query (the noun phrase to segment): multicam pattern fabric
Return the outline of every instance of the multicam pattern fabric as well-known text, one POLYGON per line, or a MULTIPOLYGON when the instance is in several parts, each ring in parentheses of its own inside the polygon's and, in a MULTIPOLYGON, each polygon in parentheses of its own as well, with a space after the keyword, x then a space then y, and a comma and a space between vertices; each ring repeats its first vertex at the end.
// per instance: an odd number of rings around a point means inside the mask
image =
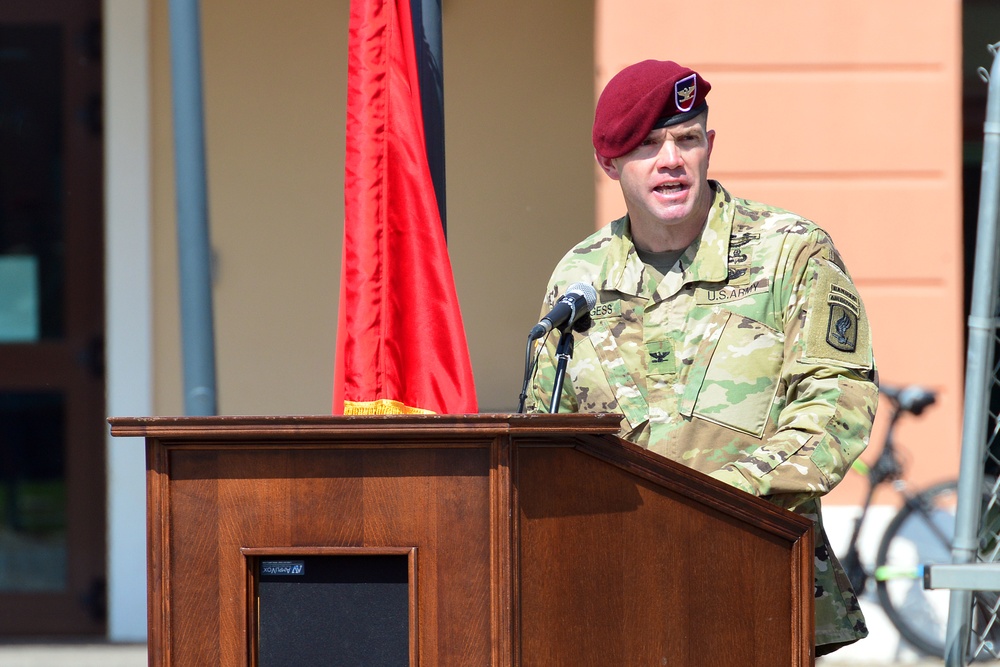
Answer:
MULTIPOLYGON (((623 415, 621 437, 816 521, 816 643, 830 646, 856 641, 868 634, 861 611, 841 566, 830 549, 821 518, 820 498, 837 484, 867 444, 877 404, 877 386, 867 318, 861 300, 829 236, 816 225, 789 212, 734 197, 713 180, 714 203, 704 230, 661 281, 644 267, 631 241, 627 216, 596 232, 569 252, 557 266, 547 290, 543 313, 551 308, 567 286, 580 281, 593 284, 599 293, 589 330, 577 336, 560 403, 562 412, 618 412, 623 415)), ((548 412, 556 365, 554 335, 542 351, 532 385, 529 409, 548 412)))

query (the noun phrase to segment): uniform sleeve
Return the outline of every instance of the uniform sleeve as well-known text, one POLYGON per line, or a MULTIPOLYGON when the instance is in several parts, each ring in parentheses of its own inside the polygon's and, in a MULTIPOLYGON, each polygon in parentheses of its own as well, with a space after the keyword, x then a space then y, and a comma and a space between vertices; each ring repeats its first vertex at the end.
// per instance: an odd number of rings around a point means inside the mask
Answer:
POLYGON ((777 280, 775 294, 779 296, 785 339, 779 393, 780 409, 774 434, 755 450, 713 472, 711 476, 791 510, 807 500, 823 495, 837 485, 853 462, 866 448, 877 405, 878 389, 868 321, 860 297, 828 237, 819 231, 813 233, 797 252, 788 253, 787 268, 777 280))

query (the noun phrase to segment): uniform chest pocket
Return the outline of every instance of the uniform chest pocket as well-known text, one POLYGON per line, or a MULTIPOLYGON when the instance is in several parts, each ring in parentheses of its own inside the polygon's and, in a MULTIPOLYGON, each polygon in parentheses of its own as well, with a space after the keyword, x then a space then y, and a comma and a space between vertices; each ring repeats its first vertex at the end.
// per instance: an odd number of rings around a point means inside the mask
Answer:
POLYGON ((719 311, 713 315, 713 324, 723 327, 721 334, 706 339, 698 350, 685 389, 681 412, 689 416, 695 416, 758 437, 763 435, 779 384, 779 378, 783 357, 783 334, 755 320, 727 311, 719 311))

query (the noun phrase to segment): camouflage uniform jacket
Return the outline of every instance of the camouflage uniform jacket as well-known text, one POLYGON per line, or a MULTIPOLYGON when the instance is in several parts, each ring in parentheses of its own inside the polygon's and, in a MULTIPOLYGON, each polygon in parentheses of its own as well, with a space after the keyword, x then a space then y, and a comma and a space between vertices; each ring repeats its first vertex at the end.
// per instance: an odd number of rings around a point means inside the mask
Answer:
MULTIPOLYGON (((829 236, 814 224, 789 212, 734 197, 713 180, 714 201, 705 229, 659 283, 639 258, 631 241, 627 216, 594 233, 568 253, 554 270, 542 312, 547 312, 571 283, 591 283, 599 293, 589 330, 577 336, 560 403, 560 412, 621 412, 623 438, 816 521, 816 587, 817 645, 850 643, 867 635, 862 613, 841 566, 827 545, 818 499, 836 485, 867 444, 878 398, 867 318, 861 300, 829 236)), ((556 335, 550 336, 542 352, 530 394, 530 410, 549 411, 554 376, 556 335)))

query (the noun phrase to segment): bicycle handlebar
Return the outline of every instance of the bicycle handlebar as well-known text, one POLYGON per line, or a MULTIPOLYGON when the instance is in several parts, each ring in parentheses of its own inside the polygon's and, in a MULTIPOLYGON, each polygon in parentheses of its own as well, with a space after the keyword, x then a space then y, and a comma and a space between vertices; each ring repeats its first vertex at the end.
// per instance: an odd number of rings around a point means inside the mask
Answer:
POLYGON ((925 408, 935 403, 937 394, 934 390, 916 385, 909 385, 905 387, 899 387, 888 385, 880 385, 879 392, 891 400, 898 410, 916 415, 920 415, 925 408))
POLYGON ((868 477, 873 487, 884 482, 901 478, 903 470, 894 448, 893 435, 896 423, 900 416, 907 413, 917 416, 922 414, 924 409, 936 402, 936 391, 916 385, 908 385, 903 387, 883 384, 879 388, 881 395, 886 397, 893 405, 893 412, 882 449, 874 462, 869 465, 858 459, 852 463, 852 469, 868 477))

